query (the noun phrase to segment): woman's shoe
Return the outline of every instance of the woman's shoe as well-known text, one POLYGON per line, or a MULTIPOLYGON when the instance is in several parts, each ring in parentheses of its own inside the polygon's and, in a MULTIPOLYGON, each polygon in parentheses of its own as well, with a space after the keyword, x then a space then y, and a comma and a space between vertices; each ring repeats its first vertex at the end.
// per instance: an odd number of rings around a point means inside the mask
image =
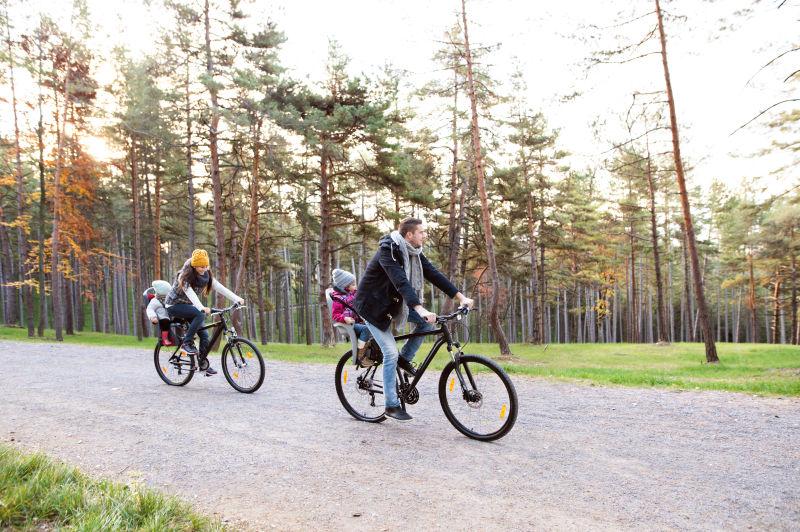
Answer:
POLYGON ((181 350, 187 354, 192 355, 197 355, 198 353, 197 349, 192 343, 188 342, 184 342, 181 346, 181 350))

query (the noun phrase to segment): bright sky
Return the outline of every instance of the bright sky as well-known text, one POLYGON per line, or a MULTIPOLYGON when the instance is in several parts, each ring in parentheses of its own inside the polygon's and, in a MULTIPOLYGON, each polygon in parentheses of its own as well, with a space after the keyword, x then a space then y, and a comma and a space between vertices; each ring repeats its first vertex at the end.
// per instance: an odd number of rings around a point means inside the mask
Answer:
MULTIPOLYGON (((701 186, 716 178, 736 187, 744 177, 762 176, 772 192, 790 188, 788 178, 768 175, 785 161, 780 157, 750 156, 768 147, 772 136, 763 126, 775 111, 733 136, 729 134, 769 105, 788 97, 782 78, 797 69, 798 56, 788 55, 747 82, 765 63, 790 47, 797 30, 798 8, 788 4, 777 10, 778 1, 727 0, 714 2, 680 0, 662 2, 666 10, 685 19, 667 21, 669 57, 685 160, 694 168, 692 179, 701 186), (745 16, 733 15, 745 7, 753 10, 745 16)), ((634 90, 663 90, 663 77, 658 54, 626 65, 599 65, 587 71, 585 64, 592 50, 614 48, 613 32, 624 32, 627 44, 640 38, 655 22, 654 14, 621 28, 608 29, 631 17, 630 2, 583 0, 545 2, 524 0, 467 0, 471 41, 476 45, 500 44, 500 48, 488 58, 494 78, 506 82, 518 63, 524 73, 529 89, 525 97, 532 108, 541 110, 561 133, 561 146, 574 153, 571 162, 575 167, 598 166, 614 143, 624 139, 620 125, 634 90), (578 98, 563 103, 562 96, 578 91, 578 98), (595 136, 591 123, 601 123, 599 137, 595 136)), ((328 39, 336 39, 351 59, 352 73, 375 73, 385 62, 409 72, 408 83, 418 87, 438 74, 432 59, 445 30, 455 22, 460 0, 259 0, 243 3, 255 20, 273 19, 288 38, 280 57, 295 77, 317 80, 323 77, 328 39)), ((150 50, 163 13, 156 0, 146 3, 121 0, 88 0, 90 12, 100 28, 97 43, 108 50, 121 43, 139 54, 150 50)), ((57 15, 69 9, 69 0, 38 2, 38 9, 57 15)), ((654 1, 636 1, 637 16, 653 10, 654 1)), ((37 13, 36 3, 25 2, 25 13, 37 13)), ((641 51, 658 51, 656 40, 641 51)))

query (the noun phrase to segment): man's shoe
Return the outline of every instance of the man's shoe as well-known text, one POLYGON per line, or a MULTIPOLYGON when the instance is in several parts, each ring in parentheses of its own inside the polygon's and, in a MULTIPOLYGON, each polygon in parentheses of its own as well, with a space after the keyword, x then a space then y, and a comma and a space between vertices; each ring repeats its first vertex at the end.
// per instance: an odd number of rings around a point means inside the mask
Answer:
POLYGON ((408 421, 413 419, 403 408, 399 407, 386 407, 385 411, 385 415, 399 421, 408 421))
POLYGON ((198 352, 195 346, 190 342, 184 342, 181 346, 181 350, 190 355, 196 355, 198 352))
POLYGON ((413 366, 411 362, 402 357, 398 357, 397 365, 403 370, 407 373, 413 376, 416 376, 416 370, 414 366, 413 366))
POLYGON ((212 376, 217 374, 217 371, 213 369, 213 368, 209 366, 205 371, 206 376, 212 376))

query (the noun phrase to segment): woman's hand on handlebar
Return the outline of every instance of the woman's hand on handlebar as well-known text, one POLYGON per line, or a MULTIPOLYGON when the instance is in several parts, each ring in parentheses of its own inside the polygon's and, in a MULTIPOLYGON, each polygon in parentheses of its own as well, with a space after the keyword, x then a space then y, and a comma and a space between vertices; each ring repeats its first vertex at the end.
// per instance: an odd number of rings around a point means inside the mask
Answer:
POLYGON ((204 307, 203 312, 208 315, 210 315, 212 311, 212 309, 208 307, 204 307))

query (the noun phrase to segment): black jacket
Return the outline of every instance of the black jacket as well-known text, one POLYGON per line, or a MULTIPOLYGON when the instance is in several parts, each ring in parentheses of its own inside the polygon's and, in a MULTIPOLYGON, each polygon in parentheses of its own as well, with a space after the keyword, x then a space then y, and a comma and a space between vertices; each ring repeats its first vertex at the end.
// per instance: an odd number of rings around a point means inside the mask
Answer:
MULTIPOLYGON (((421 303, 405 274, 402 252, 397 244, 387 235, 380 239, 378 251, 369 262, 360 282, 353 306, 366 321, 384 330, 388 329, 393 318, 400 315, 402 300, 412 309, 421 303)), ((459 290, 421 254, 420 256, 424 278, 433 284, 452 298, 459 290)))

